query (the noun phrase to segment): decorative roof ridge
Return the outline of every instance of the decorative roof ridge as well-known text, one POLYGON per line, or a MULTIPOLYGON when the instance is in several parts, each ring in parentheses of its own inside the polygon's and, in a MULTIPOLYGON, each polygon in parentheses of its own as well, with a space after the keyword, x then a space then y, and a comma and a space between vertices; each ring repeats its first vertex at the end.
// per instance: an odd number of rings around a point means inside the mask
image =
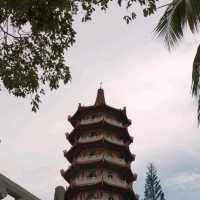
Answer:
POLYGON ((81 103, 78 104, 78 109, 76 110, 81 110, 88 109, 96 107, 104 107, 104 106, 115 110, 120 111, 124 113, 126 113, 126 106, 125 106, 122 108, 117 108, 109 105, 105 103, 106 104, 101 104, 87 105, 81 105, 81 103))
POLYGON ((112 142, 104 137, 100 137, 102 138, 98 138, 97 140, 85 142, 77 142, 72 146, 70 148, 67 152, 67 150, 63 150, 63 151, 65 155, 68 154, 70 154, 68 153, 75 149, 80 148, 83 146, 88 145, 92 145, 100 143, 105 144, 109 144, 113 146, 117 147, 121 149, 125 149, 123 150, 130 152, 131 157, 133 157, 136 155, 132 153, 131 152, 129 148, 129 145, 127 144, 119 144, 112 142))
MULTIPOLYGON (((78 165, 92 164, 100 162, 106 163, 113 164, 113 163, 112 161, 103 156, 101 158, 93 159, 95 160, 81 161, 76 161, 72 162, 72 164, 65 170, 62 169, 61 172, 62 170, 62 174, 63 176, 65 172, 66 174, 69 170, 78 165)), ((131 169, 129 164, 128 163, 124 164, 120 163, 114 163, 115 166, 118 167, 126 168, 127 169, 131 169)), ((131 172, 132 174, 132 171, 131 172)))
POLYGON ((102 119, 104 120, 100 120, 96 122, 88 124, 79 124, 68 134, 70 134, 76 130, 82 128, 83 127, 94 126, 98 124, 104 124, 112 126, 120 129, 127 130, 128 132, 128 128, 124 126, 118 126, 107 121, 108 120, 102 119))
POLYGON ((116 108, 106 104, 98 104, 86 106, 83 106, 80 104, 79 103, 77 111, 71 116, 72 115, 68 115, 68 120, 74 127, 76 126, 76 122, 77 118, 79 118, 83 112, 87 111, 87 112, 92 110, 95 109, 107 109, 109 111, 118 112, 120 116, 122 116, 124 121, 125 119, 126 121, 129 125, 131 124, 131 120, 129 119, 128 118, 126 112, 126 108, 124 107, 123 109, 119 108, 116 108))
MULTIPOLYGON (((83 146, 88 145, 92 145, 100 143, 105 144, 109 144, 119 148, 123 149, 127 151, 130 151, 129 147, 130 146, 125 144, 123 145, 124 144, 119 144, 112 142, 104 137, 98 139, 97 140, 85 142, 77 142, 75 145, 71 146, 70 150, 68 151, 72 151, 72 149, 81 148, 83 146)), ((131 155, 132 155, 131 151, 130 154, 131 155)))
POLYGON ((74 145, 82 144, 81 145, 83 144, 94 143, 101 141, 102 141, 114 144, 115 145, 126 148, 130 147, 129 146, 129 145, 124 143, 122 144, 118 142, 116 142, 113 140, 103 135, 99 136, 97 136, 96 139, 88 141, 76 141, 78 142, 74 145))

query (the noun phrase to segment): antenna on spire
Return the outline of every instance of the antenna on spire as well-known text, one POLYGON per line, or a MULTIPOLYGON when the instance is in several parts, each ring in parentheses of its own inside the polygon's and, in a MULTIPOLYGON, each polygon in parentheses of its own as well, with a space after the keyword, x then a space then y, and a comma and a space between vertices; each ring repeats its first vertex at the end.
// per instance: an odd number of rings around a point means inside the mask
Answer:
POLYGON ((100 89, 102 89, 102 86, 103 82, 101 80, 100 85, 100 89))

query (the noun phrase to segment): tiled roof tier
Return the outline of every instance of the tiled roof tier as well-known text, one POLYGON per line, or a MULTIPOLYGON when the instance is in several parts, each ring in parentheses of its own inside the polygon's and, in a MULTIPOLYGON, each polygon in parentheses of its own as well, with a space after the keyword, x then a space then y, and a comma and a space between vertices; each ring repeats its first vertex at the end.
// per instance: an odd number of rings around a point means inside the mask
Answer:
POLYGON ((91 142, 85 143, 78 143, 71 147, 69 151, 64 151, 64 156, 69 160, 67 161, 72 162, 74 156, 75 156, 80 152, 84 150, 87 150, 88 148, 92 149, 101 148, 115 150, 118 152, 121 152, 125 157, 127 161, 134 161, 135 157, 135 155, 130 152, 129 147, 128 145, 121 146, 117 144, 116 144, 104 139, 105 138, 100 138, 99 140, 91 142))
POLYGON ((68 136, 67 134, 67 138, 72 145, 73 145, 75 141, 75 137, 80 134, 81 134, 81 131, 87 131, 96 130, 94 129, 99 130, 112 131, 118 134, 123 137, 128 141, 131 143, 132 141, 133 143, 133 138, 129 135, 128 130, 127 128, 124 128, 116 126, 105 121, 101 121, 96 123, 90 124, 88 124, 80 125, 74 129, 73 130, 68 136))
POLYGON ((130 167, 131 166, 127 164, 125 165, 117 165, 109 160, 107 160, 102 158, 96 160, 84 162, 73 162, 72 164, 66 171, 62 170, 61 169, 61 174, 65 179, 65 180, 69 182, 70 178, 75 174, 81 170, 79 169, 85 169, 94 167, 97 168, 97 167, 101 168, 105 168, 117 171, 117 172, 124 173, 121 175, 125 175, 127 179, 128 182, 136 181, 137 177, 137 174, 133 173, 130 167))
POLYGON ((73 195, 79 192, 89 190, 104 190, 116 192, 122 194, 123 194, 125 199, 136 200, 137 200, 137 196, 134 192, 132 188, 128 187, 127 188, 123 187, 117 187, 117 186, 110 183, 104 180, 101 180, 95 184, 91 184, 77 185, 70 185, 66 192, 66 196, 65 200, 67 200, 71 199, 73 195))
POLYGON ((131 125, 131 120, 129 120, 126 114, 126 109, 117 109, 113 107, 109 106, 105 104, 96 104, 98 105, 88 106, 81 106, 80 104, 77 110, 73 116, 69 117, 68 118, 69 122, 71 123, 73 127, 75 127, 78 120, 79 120, 85 115, 91 113, 104 112, 112 115, 119 118, 124 124, 131 125))

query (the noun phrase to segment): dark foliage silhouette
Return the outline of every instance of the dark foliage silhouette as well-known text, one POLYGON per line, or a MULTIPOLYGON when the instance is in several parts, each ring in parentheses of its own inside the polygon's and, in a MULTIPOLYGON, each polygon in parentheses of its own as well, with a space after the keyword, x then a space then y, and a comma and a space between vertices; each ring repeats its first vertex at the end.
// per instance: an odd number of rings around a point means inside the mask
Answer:
MULTIPOLYGON (((0 88, 5 88, 11 94, 15 96, 24 98, 30 96, 31 98, 32 110, 36 112, 39 108, 39 104, 41 101, 41 95, 45 93, 45 89, 49 88, 52 90, 58 89, 61 83, 67 84, 70 81, 71 77, 69 69, 64 58, 64 53, 75 43, 76 33, 73 26, 74 18, 77 15, 82 15, 82 21, 85 22, 92 19, 92 15, 95 10, 98 9, 105 11, 109 8, 109 4, 115 1, 109 0, 58 0, 54 1, 50 0, 1 0, 0 3, 0 88)), ((134 5, 137 4, 143 7, 143 11, 145 16, 151 15, 155 12, 156 8, 155 4, 157 0, 118 0, 116 2, 119 7, 126 7, 127 12, 123 19, 128 23, 136 17, 135 9, 134 5)))
POLYGON ((147 168, 145 183, 144 200, 166 200, 163 192, 162 189, 159 178, 158 179, 157 171, 155 167, 152 163, 150 163, 147 168))

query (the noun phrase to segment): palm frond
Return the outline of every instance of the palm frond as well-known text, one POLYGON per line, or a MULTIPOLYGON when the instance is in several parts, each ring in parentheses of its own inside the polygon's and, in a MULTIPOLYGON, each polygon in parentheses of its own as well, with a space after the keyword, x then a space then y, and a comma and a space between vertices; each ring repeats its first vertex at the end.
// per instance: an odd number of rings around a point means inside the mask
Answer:
POLYGON ((198 26, 200 22, 200 1, 198 0, 173 0, 171 4, 169 4, 169 5, 161 18, 159 22, 154 30, 157 35, 164 38, 164 40, 170 50, 179 40, 183 39, 184 33, 184 29, 187 24, 193 33, 198 30, 198 26))
POLYGON ((200 95, 199 95, 198 99, 199 97, 198 102, 197 116, 198 120, 198 125, 200 125, 200 95))
POLYGON ((193 62, 192 78, 192 94, 196 96, 197 96, 200 88, 200 82, 199 84, 200 79, 199 81, 200 77, 200 45, 199 45, 193 62))
MULTIPOLYGON (((200 22, 200 0, 172 0, 172 2, 167 8, 157 25, 154 31, 155 31, 158 36, 163 37, 165 42, 170 50, 171 48, 183 38, 184 34, 184 29, 187 24, 192 33, 197 32, 200 22)), ((200 44, 199 46, 193 63, 192 82, 192 95, 193 95, 199 98, 198 101, 198 110, 197 108, 198 119, 199 125, 200 123, 200 44)))
POLYGON ((197 98, 197 95, 199 99, 198 100, 198 104, 197 115, 199 126, 200 124, 200 91, 199 93, 200 89, 200 45, 199 45, 193 62, 192 79, 192 95, 196 96, 197 98))

